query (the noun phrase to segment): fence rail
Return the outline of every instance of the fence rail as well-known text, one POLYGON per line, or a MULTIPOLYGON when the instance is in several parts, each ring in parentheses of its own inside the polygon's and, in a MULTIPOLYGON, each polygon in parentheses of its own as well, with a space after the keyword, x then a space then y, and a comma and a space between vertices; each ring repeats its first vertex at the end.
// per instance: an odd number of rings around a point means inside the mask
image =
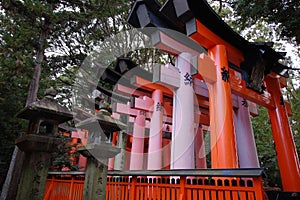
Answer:
MULTIPOLYGON (((262 177, 263 169, 202 169, 200 170, 169 170, 147 171, 108 171, 108 175, 106 191, 106 200, 194 200, 263 200, 263 193, 262 177)), ((78 200, 82 199, 84 180, 84 172, 76 173, 63 173, 57 172, 55 173, 49 173, 49 177, 47 181, 44 200, 58 199, 63 200, 78 200)))
POLYGON ((56 199, 63 200, 82 200, 82 196, 84 184, 84 177, 85 173, 83 172, 49 172, 48 174, 49 176, 46 182, 46 185, 44 194, 44 200, 58 200, 56 199))
POLYGON ((194 170, 142 171, 110 171, 107 183, 106 200, 157 200, 157 199, 162 200, 263 200, 263 194, 262 177, 263 169, 206 169, 204 170, 194 170))

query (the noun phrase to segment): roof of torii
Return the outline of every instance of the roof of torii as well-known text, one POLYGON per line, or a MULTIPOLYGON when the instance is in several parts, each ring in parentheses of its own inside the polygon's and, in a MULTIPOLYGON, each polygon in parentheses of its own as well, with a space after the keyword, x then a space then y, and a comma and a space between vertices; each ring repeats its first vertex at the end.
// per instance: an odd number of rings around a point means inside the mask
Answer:
POLYGON ((251 57, 250 52, 255 54, 256 53, 264 52, 265 58, 268 64, 267 68, 265 72, 273 71, 277 74, 287 76, 287 74, 284 66, 277 61, 284 58, 282 53, 274 51, 271 47, 272 43, 269 42, 253 43, 246 40, 238 34, 229 26, 223 21, 219 15, 215 13, 205 0, 167 0, 164 5, 159 4, 156 0, 137 0, 134 4, 128 18, 128 22, 136 28, 153 27, 166 28, 178 31, 187 35, 191 35, 193 30, 186 25, 192 20, 195 19, 201 22, 206 27, 225 41, 242 52, 246 61, 247 57, 251 57))

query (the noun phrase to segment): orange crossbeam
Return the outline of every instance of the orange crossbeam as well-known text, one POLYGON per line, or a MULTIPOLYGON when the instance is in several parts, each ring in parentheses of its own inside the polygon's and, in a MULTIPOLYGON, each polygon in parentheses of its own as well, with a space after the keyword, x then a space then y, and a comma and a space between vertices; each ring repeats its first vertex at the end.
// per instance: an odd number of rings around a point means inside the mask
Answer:
POLYGON ((275 108, 275 106, 274 102, 269 93, 265 91, 263 94, 261 94, 246 87, 246 83, 245 82, 240 76, 239 74, 237 77, 236 73, 239 73, 232 69, 229 69, 230 77, 230 83, 229 81, 232 91, 232 93, 236 95, 251 101, 259 105, 261 105, 267 108, 271 109, 275 108))
POLYGON ((210 30, 199 21, 196 18, 196 24, 197 30, 198 31, 189 36, 189 37, 196 41, 197 43, 206 48, 209 49, 215 46, 216 45, 223 45, 227 48, 228 61, 236 65, 236 66, 240 66, 240 63, 244 60, 243 53, 235 47, 230 44, 221 38, 213 32, 210 30))
MULTIPOLYGON (((224 45, 226 48, 228 59, 228 61, 232 63, 237 66, 240 66, 240 63, 244 60, 243 53, 235 47, 227 42, 211 31, 200 22, 196 19, 197 32, 193 33, 190 37, 202 46, 208 49, 216 45, 224 45)), ((235 73, 239 73, 230 68, 230 84, 233 94, 240 96, 246 99, 270 109, 274 109, 274 103, 271 97, 267 94, 260 94, 246 87, 245 81, 235 76, 235 73)), ((191 48, 190 49, 180 43, 174 41, 174 39, 169 36, 165 34, 160 32, 155 34, 160 34, 160 40, 154 45, 159 49, 163 50, 167 50, 173 54, 176 55, 182 51, 186 51, 194 54, 198 52, 191 48), (182 50, 180 51, 176 49, 182 50)), ((198 69, 201 69, 202 73, 200 74, 195 74, 193 78, 197 78, 201 80, 205 79, 206 82, 211 83, 215 81, 216 69, 212 67, 206 67, 214 64, 211 59, 207 59, 208 56, 201 54, 198 58, 198 69), (206 74, 204 79, 203 74, 206 74)), ((282 86, 283 86, 287 83, 284 77, 280 79, 282 86)), ((151 82, 147 82, 141 81, 142 84, 148 84, 151 82)), ((202 51, 198 51, 199 53, 202 51)))
POLYGON ((173 97, 173 92, 168 88, 161 85, 156 84, 142 78, 138 76, 133 76, 131 80, 131 84, 132 84, 137 87, 144 89, 151 92, 157 89, 157 90, 161 90, 166 96, 173 97))
MULTIPOLYGON (((255 103, 271 109, 274 108, 274 103, 269 93, 265 92, 264 94, 260 94, 246 87, 246 83, 245 82, 242 78, 240 73, 234 70, 229 68, 230 79, 229 81, 231 89, 233 94, 240 96, 255 103)), ((215 64, 211 59, 210 57, 205 55, 206 54, 201 54, 198 58, 198 67, 199 73, 204 81, 208 83, 214 83, 216 80, 216 76, 217 74, 215 64)))

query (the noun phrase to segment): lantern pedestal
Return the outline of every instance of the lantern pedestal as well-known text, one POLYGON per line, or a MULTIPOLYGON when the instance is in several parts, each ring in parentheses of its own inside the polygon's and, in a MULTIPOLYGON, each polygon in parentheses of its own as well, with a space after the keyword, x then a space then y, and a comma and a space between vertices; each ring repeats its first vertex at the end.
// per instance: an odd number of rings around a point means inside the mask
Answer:
POLYGON ((83 200, 96 199, 105 199, 106 182, 107 176, 107 170, 108 158, 113 157, 119 153, 120 153, 120 149, 109 144, 88 144, 78 148, 78 152, 84 156, 88 158, 86 172, 84 185, 83 200))
POLYGON ((44 191, 49 168, 51 163, 51 153, 55 150, 57 145, 59 144, 60 140, 56 138, 48 136, 42 136, 33 134, 29 134, 16 140, 16 144, 25 154, 25 161, 23 165, 22 172, 18 189, 17 199, 43 199, 44 195, 44 191))

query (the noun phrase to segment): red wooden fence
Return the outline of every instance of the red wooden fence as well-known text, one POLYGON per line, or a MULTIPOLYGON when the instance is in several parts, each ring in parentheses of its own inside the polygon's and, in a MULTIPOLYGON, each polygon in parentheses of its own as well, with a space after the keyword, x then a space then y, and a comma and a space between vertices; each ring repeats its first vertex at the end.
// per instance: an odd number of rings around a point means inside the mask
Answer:
POLYGON ((262 200, 263 198, 262 169, 230 169, 232 170, 216 169, 212 170, 208 169, 206 170, 181 170, 159 171, 118 171, 112 171, 108 174, 112 176, 108 178, 106 194, 106 200, 172 200, 262 200))
POLYGON ((49 173, 49 178, 47 179, 44 197, 44 200, 81 200, 82 198, 83 189, 84 185, 84 172, 51 172, 53 173, 49 173))
MULTIPOLYGON (((106 191, 106 200, 194 200, 263 200, 262 174, 263 170, 259 169, 206 169, 204 170, 170 170, 148 171, 109 171, 108 175, 106 191)), ((47 181, 44 200, 50 200, 54 199, 65 200, 81 200, 82 196, 84 183, 82 175, 76 174, 66 175, 65 173, 61 175, 50 173, 50 177, 47 181)))

